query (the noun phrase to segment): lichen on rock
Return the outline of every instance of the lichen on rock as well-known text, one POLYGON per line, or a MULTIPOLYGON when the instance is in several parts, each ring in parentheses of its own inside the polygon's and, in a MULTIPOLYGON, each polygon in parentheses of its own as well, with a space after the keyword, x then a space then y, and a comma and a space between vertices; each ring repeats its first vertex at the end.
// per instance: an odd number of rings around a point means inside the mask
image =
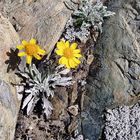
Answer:
POLYGON ((111 140, 115 139, 120 140, 130 140, 128 139, 138 140, 140 137, 140 106, 140 102, 138 102, 138 103, 132 106, 121 106, 111 110, 112 109, 108 109, 105 115, 105 123, 104 134, 105 140, 111 140))

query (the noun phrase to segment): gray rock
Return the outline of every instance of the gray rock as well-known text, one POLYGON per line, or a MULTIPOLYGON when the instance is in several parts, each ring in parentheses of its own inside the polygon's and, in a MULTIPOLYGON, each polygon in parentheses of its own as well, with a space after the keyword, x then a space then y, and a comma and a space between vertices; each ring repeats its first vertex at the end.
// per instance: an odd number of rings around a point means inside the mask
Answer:
MULTIPOLYGON (((19 34, 20 38, 23 39, 29 40, 32 38, 34 38, 38 40, 39 44, 43 47, 49 52, 53 50, 54 46, 59 39, 63 31, 65 25, 67 21, 70 16, 72 11, 71 11, 65 6, 64 1, 65 0, 38 0, 40 1, 32 0, 5 0, 1 0, 0 3, 0 11, 8 18, 19 34)), ((68 2, 71 0, 67 0, 68 2)))
POLYGON ((112 109, 107 110, 106 117, 106 119, 104 131, 104 139, 107 140, 116 140, 114 139, 121 140, 139 140, 140 138, 140 102, 132 106, 123 106, 110 110, 112 109))
POLYGON ((97 140, 101 137, 102 129, 104 125, 103 120, 103 113, 106 108, 111 108, 119 106, 125 104, 130 105, 137 102, 139 98, 140 86, 140 76, 139 78, 140 70, 140 48, 139 35, 138 30, 133 30, 134 26, 139 29, 139 25, 134 24, 135 17, 140 14, 135 7, 136 1, 127 0, 121 1, 123 0, 112 0, 109 4, 109 10, 113 10, 117 14, 106 21, 103 28, 103 33, 99 38, 97 44, 94 49, 94 53, 95 59, 91 65, 89 74, 87 82, 87 92, 85 96, 84 106, 84 110, 82 114, 82 125, 83 133, 85 137, 91 140, 97 140))
POLYGON ((20 81, 19 80, 15 75, 13 69, 14 71, 14 66, 18 66, 14 63, 19 59, 15 59, 16 53, 14 48, 19 42, 19 37, 11 24, 8 20, 1 15, 0 16, 0 60, 0 140, 12 140, 14 139, 14 135, 16 123, 17 118, 20 104, 20 102, 17 97, 17 94, 16 87, 13 85, 16 84, 20 81), (12 48, 14 49, 12 49, 10 53, 10 50, 12 48))
POLYGON ((0 115, 1 113, 0 122, 0 140, 12 140, 14 135, 15 128, 17 116, 18 110, 17 101, 14 100, 14 96, 16 96, 15 94, 13 97, 12 92, 8 84, 3 81, 0 81, 0 90, 1 88, 0 93, 0 115))
POLYGON ((0 92, 0 96, 1 104, 7 108, 11 108, 12 113, 13 117, 16 113, 17 112, 15 102, 14 104, 14 100, 11 93, 10 88, 8 84, 1 80, 0 81, 0 90, 1 88, 0 92))

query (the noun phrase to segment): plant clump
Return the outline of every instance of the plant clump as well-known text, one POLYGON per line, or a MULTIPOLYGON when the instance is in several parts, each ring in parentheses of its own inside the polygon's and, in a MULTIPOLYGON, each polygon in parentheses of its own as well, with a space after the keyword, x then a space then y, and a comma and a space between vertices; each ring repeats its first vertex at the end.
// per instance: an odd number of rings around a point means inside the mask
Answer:
POLYGON ((92 0, 81 0, 83 1, 79 4, 79 8, 73 12, 72 16, 67 23, 65 29, 64 37, 68 40, 72 42, 73 41, 77 39, 81 40, 80 41, 85 43, 88 39, 90 35, 90 31, 91 29, 100 31, 101 33, 102 31, 102 25, 104 21, 104 18, 109 17, 115 14, 114 12, 108 11, 106 6, 104 6, 102 2, 98 1, 95 5, 92 0))
POLYGON ((18 71, 18 75, 23 78, 22 84, 24 85, 25 89, 25 95, 24 93, 25 98, 23 102, 22 109, 26 108, 27 115, 29 115, 33 110, 38 101, 40 100, 42 104, 42 107, 47 118, 51 115, 53 108, 53 107, 49 99, 54 96, 54 88, 57 86, 68 86, 73 84, 72 77, 65 77, 64 75, 68 74, 69 70, 65 69, 60 71, 59 69, 54 70, 54 74, 46 73, 46 75, 42 75, 42 73, 40 73, 34 64, 28 67, 25 67, 24 71, 18 71))

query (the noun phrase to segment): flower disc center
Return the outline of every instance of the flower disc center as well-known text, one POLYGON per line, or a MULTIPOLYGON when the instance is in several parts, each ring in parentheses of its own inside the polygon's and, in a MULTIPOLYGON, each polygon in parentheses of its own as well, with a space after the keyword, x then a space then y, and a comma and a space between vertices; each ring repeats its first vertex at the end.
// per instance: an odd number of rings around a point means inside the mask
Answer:
POLYGON ((25 48, 27 54, 31 56, 37 53, 37 46, 35 45, 28 44, 30 45, 26 45, 25 48))
POLYGON ((66 48, 64 51, 64 55, 66 58, 70 58, 73 57, 73 52, 70 48, 66 48))

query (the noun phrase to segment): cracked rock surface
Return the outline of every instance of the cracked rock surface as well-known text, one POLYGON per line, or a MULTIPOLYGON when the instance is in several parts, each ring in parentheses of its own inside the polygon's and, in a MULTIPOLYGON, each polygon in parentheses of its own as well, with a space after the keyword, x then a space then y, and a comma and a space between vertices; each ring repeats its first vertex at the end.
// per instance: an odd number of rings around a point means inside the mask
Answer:
POLYGON ((139 20, 140 12, 140 4, 138 0, 111 0, 108 5, 109 5, 109 10, 116 12, 116 15, 107 20, 106 21, 103 28, 103 32, 100 37, 94 49, 94 53, 95 59, 93 63, 90 68, 87 87, 87 92, 85 96, 84 109, 85 109, 81 115, 82 119, 82 126, 84 135, 91 140, 98 140, 101 136, 104 125, 103 120, 103 116, 105 108, 113 108, 125 104, 130 105, 135 103, 139 100, 140 84, 140 18, 139 20))

